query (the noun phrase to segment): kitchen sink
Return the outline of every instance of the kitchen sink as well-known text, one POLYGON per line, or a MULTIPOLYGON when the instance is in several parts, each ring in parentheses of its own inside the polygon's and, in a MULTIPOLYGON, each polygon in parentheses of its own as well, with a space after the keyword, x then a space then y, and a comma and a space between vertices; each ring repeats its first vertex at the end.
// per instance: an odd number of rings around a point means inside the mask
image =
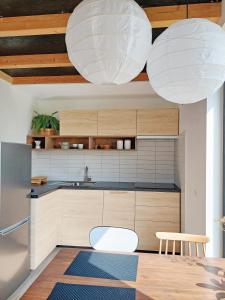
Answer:
POLYGON ((92 181, 88 181, 90 182, 75 182, 74 185, 76 187, 80 187, 78 186, 83 187, 94 187, 92 186, 96 184, 96 182, 92 181))
POLYGON ((61 186, 63 188, 80 188, 78 187, 85 188, 92 187, 97 183, 93 181, 83 182, 85 181, 79 181, 77 182, 63 182, 61 186))

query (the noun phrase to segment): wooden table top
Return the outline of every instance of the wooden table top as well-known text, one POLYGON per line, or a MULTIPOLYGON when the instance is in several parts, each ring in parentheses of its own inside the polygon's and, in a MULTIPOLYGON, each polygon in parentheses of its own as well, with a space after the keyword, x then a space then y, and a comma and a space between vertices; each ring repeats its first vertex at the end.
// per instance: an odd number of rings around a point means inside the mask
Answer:
MULTIPOLYGON (((104 286, 123 287, 131 287, 136 289, 136 300, 181 300, 186 299, 190 300, 225 299, 225 259, 187 257, 173 256, 171 255, 167 256, 155 254, 141 253, 133 253, 139 257, 138 269, 136 282, 103 279, 95 278, 77 277, 64 275, 65 271, 75 257, 82 249, 69 248, 61 250, 33 284, 21 299, 24 300, 31 300, 29 299, 42 300, 47 299, 56 282, 104 286)), ((93 251, 91 250, 83 249, 86 251, 93 251)))

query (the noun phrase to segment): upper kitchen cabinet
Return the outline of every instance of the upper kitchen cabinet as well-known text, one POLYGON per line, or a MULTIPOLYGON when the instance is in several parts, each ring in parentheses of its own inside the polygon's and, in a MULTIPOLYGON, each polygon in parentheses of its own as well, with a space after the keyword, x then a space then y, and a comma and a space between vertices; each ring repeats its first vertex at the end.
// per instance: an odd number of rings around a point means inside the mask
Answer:
POLYGON ((137 135, 147 136, 148 135, 157 136, 178 135, 179 133, 179 110, 176 108, 154 108, 152 109, 142 109, 137 111, 137 135))
POLYGON ((98 136, 136 136, 136 110, 100 110, 98 113, 98 136))
POLYGON ((97 111, 93 110, 67 110, 69 111, 64 111, 60 113, 60 135, 64 135, 83 136, 93 136, 97 135, 97 121, 98 115, 97 111))

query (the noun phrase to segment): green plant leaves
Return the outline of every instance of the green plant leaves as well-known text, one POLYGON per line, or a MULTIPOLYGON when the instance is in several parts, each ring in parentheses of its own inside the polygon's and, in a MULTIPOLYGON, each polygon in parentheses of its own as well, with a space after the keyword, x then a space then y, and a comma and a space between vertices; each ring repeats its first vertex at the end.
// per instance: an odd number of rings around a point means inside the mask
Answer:
POLYGON ((38 112, 34 111, 34 113, 37 115, 33 117, 32 122, 32 127, 31 125, 32 130, 33 130, 38 133, 39 132, 41 128, 52 128, 56 130, 57 132, 59 129, 59 121, 54 115, 58 113, 59 112, 55 112, 50 115, 40 114, 38 112))

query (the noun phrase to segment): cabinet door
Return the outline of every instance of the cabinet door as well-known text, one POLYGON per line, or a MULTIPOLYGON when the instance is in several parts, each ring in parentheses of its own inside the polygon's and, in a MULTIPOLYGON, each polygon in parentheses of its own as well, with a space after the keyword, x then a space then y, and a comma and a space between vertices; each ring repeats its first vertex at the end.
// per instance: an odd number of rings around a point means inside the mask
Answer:
MULTIPOLYGON (((168 222, 156 221, 150 221, 146 220, 140 221, 136 220, 135 223, 135 230, 138 235, 139 239, 138 250, 145 250, 158 251, 159 249, 159 240, 155 237, 155 233, 158 232, 180 232, 180 227, 179 223, 168 222)), ((177 249, 175 250, 179 251, 179 247, 178 243, 176 243, 177 249)), ((172 245, 169 245, 169 251, 172 251, 172 245)))
POLYGON ((60 113, 60 135, 67 135, 84 136, 97 135, 97 111, 91 110, 68 110, 70 111, 65 111, 60 113))
POLYGON ((36 199, 31 199, 31 269, 34 269, 39 266, 42 261, 52 252, 58 243, 58 235, 60 215, 59 208, 60 203, 59 202, 58 191, 49 194, 36 199))
MULTIPOLYGON (((136 205, 135 226, 135 230, 139 237, 139 245, 138 249, 143 250, 148 250, 157 251, 159 248, 159 240, 155 236, 156 231, 176 232, 180 232, 180 193, 153 192, 136 192, 136 205)), ((171 249, 172 245, 169 246, 169 252, 171 249)), ((177 242, 177 252, 179 246, 177 242)))
POLYGON ((136 110, 102 110, 98 112, 98 135, 101 136, 136 136, 136 110))
POLYGON ((138 110, 137 113, 137 135, 160 135, 178 135, 179 133, 179 110, 176 108, 156 108, 152 109, 148 109, 138 110))
POLYGON ((127 191, 104 191, 104 198, 103 221, 103 225, 106 226, 110 226, 121 227, 125 228, 134 229, 135 209, 135 192, 127 191))
POLYGON ((92 228, 98 226, 102 225, 103 196, 103 191, 87 190, 61 190, 61 211, 62 215, 60 235, 60 244, 64 245, 77 246, 90 246, 89 241, 89 233, 92 228))

